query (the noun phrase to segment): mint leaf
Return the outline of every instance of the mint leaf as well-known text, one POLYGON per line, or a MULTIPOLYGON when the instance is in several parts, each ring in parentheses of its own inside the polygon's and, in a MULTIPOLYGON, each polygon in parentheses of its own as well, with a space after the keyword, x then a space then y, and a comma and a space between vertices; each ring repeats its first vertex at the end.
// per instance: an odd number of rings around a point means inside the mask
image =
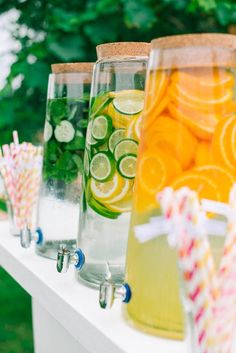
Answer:
POLYGON ((84 150, 85 146, 85 138, 82 136, 76 136, 71 142, 66 145, 65 149, 68 150, 76 151, 77 150, 84 150))

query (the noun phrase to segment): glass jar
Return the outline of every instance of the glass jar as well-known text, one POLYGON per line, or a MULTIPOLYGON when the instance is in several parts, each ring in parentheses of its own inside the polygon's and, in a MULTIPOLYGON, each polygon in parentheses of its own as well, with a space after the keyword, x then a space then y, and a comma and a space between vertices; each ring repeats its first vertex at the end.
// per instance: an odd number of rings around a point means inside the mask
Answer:
POLYGON ((49 77, 46 116, 44 131, 44 150, 42 180, 38 209, 38 231, 39 237, 36 243, 36 253, 45 257, 56 259, 59 247, 65 246, 71 250, 75 247, 79 218, 80 209, 79 205, 81 193, 85 139, 88 121, 88 111, 93 63, 74 63, 70 64, 56 64, 52 65, 52 73, 49 77))
POLYGON ((133 185, 135 174, 135 168, 140 131, 141 113, 143 108, 146 67, 149 50, 149 43, 123 42, 100 45, 97 48, 98 60, 95 66, 90 102, 89 124, 87 133, 84 170, 84 187, 82 207, 77 245, 83 252, 85 256, 85 263, 78 277, 92 286, 97 286, 106 276, 108 263, 115 282, 121 282, 124 277, 124 266, 130 216, 133 185))
POLYGON ((235 36, 223 34, 201 34, 197 35, 186 35, 160 38, 152 41, 145 95, 145 103, 138 156, 131 225, 128 243, 126 270, 126 281, 129 285, 132 295, 130 301, 124 309, 127 320, 144 331, 166 338, 184 340, 184 317, 179 292, 179 280, 176 250, 169 246, 165 231, 159 236, 154 235, 160 231, 162 216, 157 200, 157 194, 168 186, 176 190, 185 186, 197 191, 199 199, 208 213, 208 234, 216 267, 218 267, 222 253, 225 234, 217 235, 218 227, 223 229, 226 221, 224 217, 220 216, 222 207, 228 203, 230 189, 236 180, 236 146, 234 142, 236 134, 236 99, 235 95, 236 81, 236 41, 235 36), (148 234, 148 227, 146 235, 151 238, 142 243, 137 235, 141 227, 149 226, 156 221, 156 232, 148 234))

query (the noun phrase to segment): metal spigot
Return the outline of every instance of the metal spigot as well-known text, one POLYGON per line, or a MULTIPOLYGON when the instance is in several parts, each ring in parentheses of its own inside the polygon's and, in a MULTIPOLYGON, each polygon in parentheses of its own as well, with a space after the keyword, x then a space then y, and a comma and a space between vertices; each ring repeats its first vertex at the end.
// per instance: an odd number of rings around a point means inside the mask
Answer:
POLYGON ((81 249, 79 248, 72 252, 64 247, 63 245, 58 251, 57 256, 57 271, 60 273, 65 273, 68 271, 70 264, 74 265, 75 269, 79 272, 81 270, 85 262, 85 256, 81 249))
POLYGON ((112 280, 112 278, 108 262, 107 265, 107 275, 105 281, 100 284, 99 295, 99 303, 101 308, 104 309, 109 309, 111 308, 113 304, 115 299, 120 299, 123 303, 127 303, 130 301, 131 297, 131 291, 130 286, 126 283, 125 283, 121 285, 115 285, 115 284, 112 280))
POLYGON ((20 232, 20 242, 22 247, 25 248, 29 248, 31 244, 32 241, 35 241, 36 244, 39 245, 43 243, 43 234, 41 229, 39 228, 37 228, 35 232, 32 232, 28 226, 27 226, 22 230, 20 232))

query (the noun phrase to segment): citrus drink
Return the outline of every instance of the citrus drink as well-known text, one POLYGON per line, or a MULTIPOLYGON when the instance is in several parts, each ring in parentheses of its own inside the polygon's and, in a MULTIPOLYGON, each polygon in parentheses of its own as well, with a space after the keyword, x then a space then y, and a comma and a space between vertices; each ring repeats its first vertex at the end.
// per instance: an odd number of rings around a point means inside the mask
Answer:
MULTIPOLYGON (((150 223, 153 217, 157 217, 161 215, 157 201, 157 194, 164 188, 169 186, 176 190, 182 187, 186 186, 198 193, 200 199, 206 199, 224 203, 228 202, 230 189, 236 180, 236 104, 234 92, 235 82, 235 75, 232 69, 220 67, 185 67, 180 67, 157 69, 151 69, 147 77, 145 103, 134 191, 134 198, 132 219, 128 245, 126 279, 131 288, 132 294, 132 299, 125 309, 128 320, 144 330, 167 338, 178 339, 184 339, 184 318, 179 293, 179 278, 175 250, 169 246, 165 235, 154 238, 142 244, 135 238, 135 229, 140 225, 150 223)), ((223 237, 218 237, 209 233, 214 258, 217 266, 219 262, 223 245, 223 237)), ((210 214, 213 223, 216 215, 210 214)))

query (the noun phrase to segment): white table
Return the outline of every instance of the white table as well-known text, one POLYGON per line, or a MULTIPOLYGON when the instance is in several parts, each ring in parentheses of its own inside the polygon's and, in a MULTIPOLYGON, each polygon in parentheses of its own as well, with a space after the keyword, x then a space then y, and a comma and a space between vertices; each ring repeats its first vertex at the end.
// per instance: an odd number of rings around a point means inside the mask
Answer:
POLYGON ((7 222, 0 222, 0 264, 32 297, 32 303, 35 353, 134 353, 186 353, 186 347, 184 343, 160 339, 133 329, 123 320, 121 312, 121 303, 117 302, 111 310, 107 311, 100 309, 98 302, 98 292, 84 286, 76 281, 72 268, 65 274, 57 274, 55 262, 35 255, 34 246, 26 250, 20 247, 19 239, 9 235, 9 227, 7 222))

